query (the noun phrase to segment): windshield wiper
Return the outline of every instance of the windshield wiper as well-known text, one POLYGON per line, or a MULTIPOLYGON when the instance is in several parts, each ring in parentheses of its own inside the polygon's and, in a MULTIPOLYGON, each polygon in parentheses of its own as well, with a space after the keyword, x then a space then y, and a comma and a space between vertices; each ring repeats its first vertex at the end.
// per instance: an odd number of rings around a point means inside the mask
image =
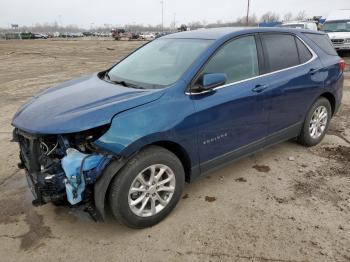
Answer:
POLYGON ((108 71, 107 71, 104 76, 106 78, 108 79, 106 80, 110 80, 110 75, 109 77, 108 71))
POLYGON ((139 89, 144 89, 143 87, 127 82, 123 80, 121 81, 116 81, 110 80, 110 82, 116 84, 121 85, 125 87, 129 87, 139 89))
POLYGON ((140 89, 144 89, 145 88, 140 86, 124 81, 125 80, 120 81, 116 81, 112 80, 111 79, 107 71, 105 74, 105 80, 106 80, 111 83, 121 85, 125 87, 128 87, 140 89))
POLYGON ((144 87, 139 86, 128 82, 122 81, 113 81, 113 83, 122 85, 126 87, 129 87, 139 89, 144 89, 144 87))
POLYGON ((125 87, 129 87, 130 85, 130 84, 124 81, 112 81, 113 83, 125 86, 125 87))

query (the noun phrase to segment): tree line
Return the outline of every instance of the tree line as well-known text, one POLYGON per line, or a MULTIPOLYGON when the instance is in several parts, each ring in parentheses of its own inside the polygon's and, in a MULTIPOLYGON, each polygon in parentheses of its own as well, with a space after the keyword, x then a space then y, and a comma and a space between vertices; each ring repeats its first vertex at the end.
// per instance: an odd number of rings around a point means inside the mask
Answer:
MULTIPOLYGON (((83 28, 76 25, 70 25, 62 26, 57 22, 52 23, 34 24, 30 26, 21 26, 20 24, 18 29, 4 28, 0 28, 0 30, 4 32, 9 31, 17 31, 38 33, 43 32, 58 32, 62 33, 67 32, 82 32, 86 31, 95 32, 109 32, 115 28, 123 28, 128 31, 137 32, 143 32, 147 31, 152 32, 163 30, 161 24, 155 25, 130 24, 120 25, 105 24, 100 26, 95 26, 88 28, 83 28)), ((295 14, 288 12, 282 16, 275 12, 267 12, 259 18, 254 14, 250 15, 247 22, 247 17, 245 16, 238 18, 234 21, 227 22, 220 20, 210 23, 205 20, 199 21, 194 21, 186 24, 187 27, 191 29, 220 27, 231 26, 255 26, 262 22, 288 21, 297 20, 303 20, 307 18, 307 13, 303 10, 295 14)), ((180 24, 171 23, 170 27, 164 27, 163 31, 176 31, 180 24)))

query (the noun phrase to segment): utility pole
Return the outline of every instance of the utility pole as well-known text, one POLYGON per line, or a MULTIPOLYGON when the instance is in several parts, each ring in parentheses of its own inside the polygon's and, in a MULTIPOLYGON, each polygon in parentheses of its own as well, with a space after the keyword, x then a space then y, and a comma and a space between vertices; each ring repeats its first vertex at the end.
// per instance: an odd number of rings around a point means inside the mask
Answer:
POLYGON ((247 10, 246 24, 248 27, 249 21, 249 14, 250 4, 250 0, 246 0, 248 1, 247 10))
POLYGON ((61 28, 60 32, 62 30, 63 26, 62 19, 62 15, 59 15, 59 25, 61 28))
POLYGON ((162 19, 162 23, 161 28, 162 32, 164 28, 164 1, 163 0, 159 3, 161 3, 161 9, 162 15, 161 13, 162 19))

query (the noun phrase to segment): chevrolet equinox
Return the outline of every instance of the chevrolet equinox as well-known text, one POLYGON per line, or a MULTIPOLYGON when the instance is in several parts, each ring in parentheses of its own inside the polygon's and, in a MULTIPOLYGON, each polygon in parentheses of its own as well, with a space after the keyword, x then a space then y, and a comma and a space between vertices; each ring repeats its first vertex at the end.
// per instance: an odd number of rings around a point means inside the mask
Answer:
POLYGON ((217 28, 182 32, 168 35, 147 43, 107 70, 60 84, 38 94, 20 108, 13 118, 13 141, 18 142, 20 150, 20 168, 24 169, 29 186, 34 196, 33 205, 40 205, 50 202, 82 207, 96 219, 104 220, 106 202, 114 217, 128 226, 135 228, 144 228, 158 223, 170 213, 180 199, 185 181, 190 182, 214 169, 274 144, 295 138, 304 146, 314 146, 322 140, 326 133, 331 119, 338 109, 342 98, 344 62, 337 54, 326 34, 314 31, 282 28, 217 28))

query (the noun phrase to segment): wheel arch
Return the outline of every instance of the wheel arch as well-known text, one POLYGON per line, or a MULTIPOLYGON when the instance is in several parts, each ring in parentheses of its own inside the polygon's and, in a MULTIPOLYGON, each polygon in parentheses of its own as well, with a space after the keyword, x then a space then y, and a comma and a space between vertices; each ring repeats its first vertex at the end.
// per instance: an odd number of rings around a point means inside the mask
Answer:
POLYGON ((111 183, 114 178, 118 173, 132 157, 142 150, 148 147, 153 145, 161 147, 166 149, 176 155, 179 159, 183 166, 185 173, 185 181, 190 183, 191 173, 191 160, 189 155, 185 148, 179 144, 175 142, 167 140, 163 140, 159 141, 154 141, 139 148, 132 153, 127 156, 118 158, 105 168, 102 174, 99 178, 94 185, 94 198, 95 206, 99 219, 104 220, 105 218, 105 206, 106 196, 109 189, 111 183))
POLYGON ((164 148, 176 155, 179 159, 182 164, 183 167, 185 172, 185 181, 188 182, 191 180, 191 160, 189 155, 185 149, 184 147, 177 143, 176 142, 163 140, 164 141, 160 141, 154 142, 142 148, 142 149, 148 146, 152 145, 156 145, 164 148))
POLYGON ((335 112, 336 104, 336 100, 335 96, 331 93, 330 92, 326 92, 324 93, 323 93, 319 96, 322 97, 326 98, 329 102, 331 106, 332 112, 332 117, 335 112))

